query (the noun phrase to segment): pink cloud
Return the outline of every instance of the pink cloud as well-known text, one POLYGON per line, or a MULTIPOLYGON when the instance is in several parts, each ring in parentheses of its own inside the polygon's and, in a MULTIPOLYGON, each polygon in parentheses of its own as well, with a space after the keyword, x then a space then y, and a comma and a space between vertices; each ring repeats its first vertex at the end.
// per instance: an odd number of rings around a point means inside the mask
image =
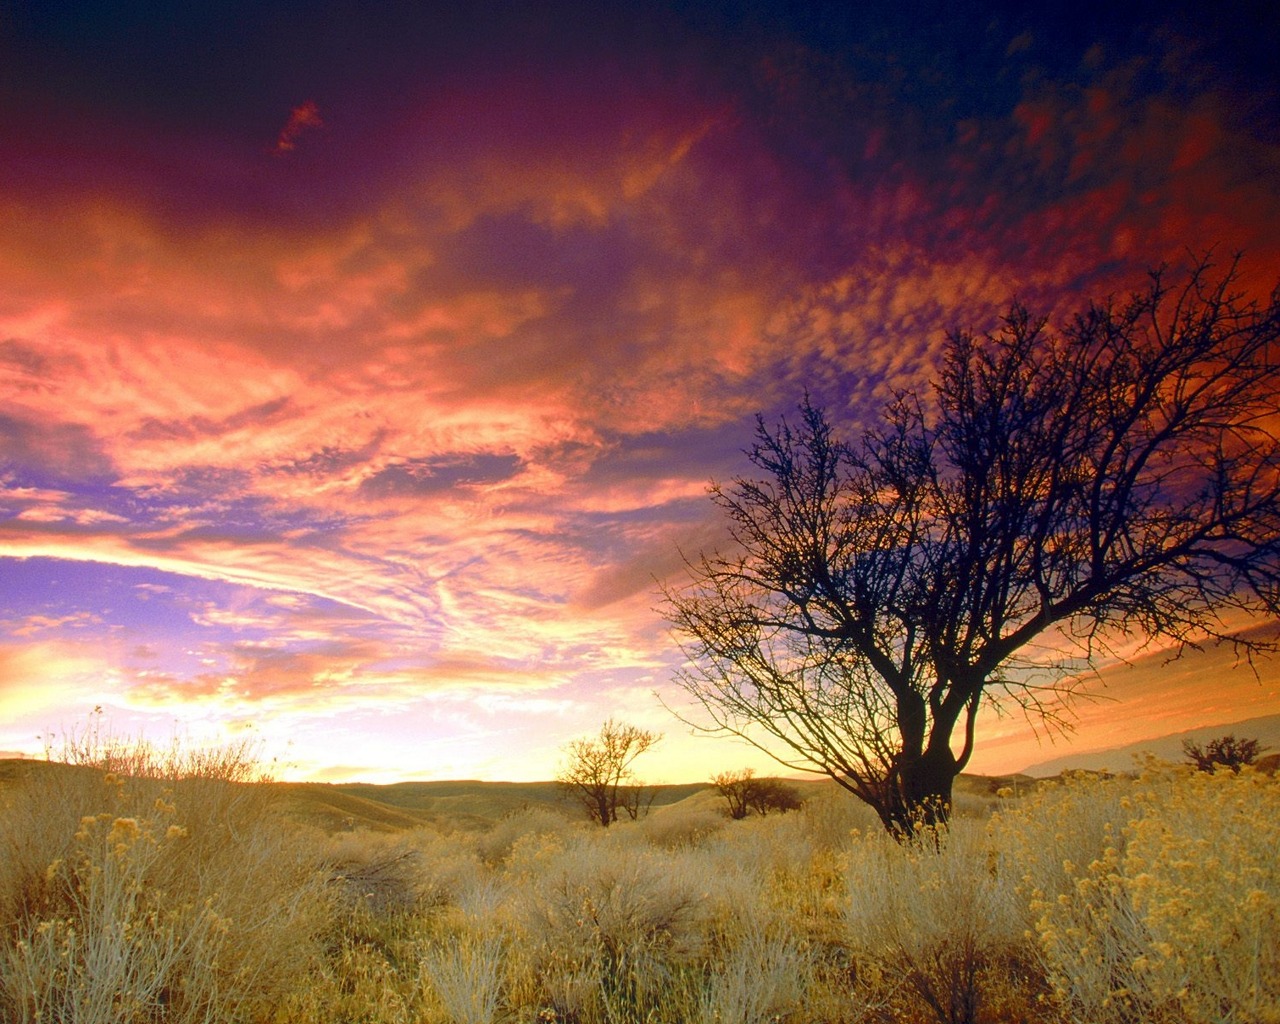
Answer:
POLYGON ((0 522, 0 558, 51 558, 144 568, 269 590, 288 591, 316 596, 378 615, 392 622, 419 623, 434 605, 429 591, 416 585, 421 581, 403 570, 388 570, 387 564, 334 549, 321 549, 269 537, 183 535, 180 531, 109 533, 62 529, 59 524, 20 524, 0 522))
POLYGON ((16 637, 30 637, 42 633, 61 630, 65 627, 83 628, 102 624, 101 616, 84 611, 54 616, 40 614, 34 614, 11 620, 0 620, 0 627, 6 634, 16 637))
MULTIPOLYGON (((1020 102, 968 111, 943 144, 893 103, 884 84, 839 76, 801 46, 743 65, 733 83, 697 68, 637 78, 628 66, 590 59, 532 73, 524 63, 444 74, 370 109, 368 126, 352 125, 356 104, 294 107, 264 161, 262 127, 242 152, 211 139, 126 141, 60 157, 70 168, 42 182, 0 186, 0 440, 15 469, 0 480, 0 557, 77 560, 171 573, 173 602, 188 578, 253 589, 256 597, 196 606, 191 628, 217 638, 208 672, 153 667, 137 683, 153 703, 178 693, 229 708, 237 695, 321 711, 325 689, 348 699, 526 687, 541 699, 585 702, 599 679, 660 681, 670 652, 652 608, 652 576, 679 572, 679 546, 692 553, 720 537, 703 495, 708 476, 734 472, 754 411, 789 411, 806 388, 856 422, 878 410, 895 388, 928 384, 945 331, 960 321, 988 325, 1013 295, 1050 311, 1131 282, 1152 262, 1212 244, 1251 250, 1249 287, 1268 287, 1280 266, 1275 142, 1231 119, 1225 91, 1189 101, 1136 93, 1134 67, 1065 79, 1030 73, 1020 102), (303 141, 323 127, 332 146, 303 141), (280 649, 252 646, 270 631, 280 649)), ((1011 56, 1037 52, 1028 33, 1005 43, 1011 56)))
POLYGON ((299 137, 305 132, 324 127, 324 122, 315 101, 308 100, 292 109, 285 125, 281 130, 271 150, 273 154, 278 156, 291 152, 296 148, 299 137))

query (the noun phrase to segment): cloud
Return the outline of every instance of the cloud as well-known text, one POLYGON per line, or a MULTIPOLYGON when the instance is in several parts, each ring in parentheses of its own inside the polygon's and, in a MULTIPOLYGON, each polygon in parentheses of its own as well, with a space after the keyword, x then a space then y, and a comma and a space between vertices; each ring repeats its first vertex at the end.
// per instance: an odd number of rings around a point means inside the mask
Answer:
POLYGON ((291 591, 323 598, 377 615, 395 623, 420 624, 434 607, 425 579, 371 557, 361 557, 340 550, 270 536, 234 535, 204 535, 174 531, 132 534, 95 532, 92 528, 70 532, 59 524, 11 522, 0 524, 0 557, 61 559, 157 569, 165 572, 271 590, 291 591))
POLYGON ((363 480, 360 486, 363 493, 377 497, 414 495, 419 496, 511 480, 518 472, 522 461, 517 456, 484 453, 466 455, 438 456, 427 459, 414 459, 392 462, 363 480))
MULTIPOLYGON (((1199 70, 1215 39, 1174 25, 1099 42, 1032 15, 914 27, 898 14, 850 9, 819 31, 779 8, 748 28, 730 13, 657 7, 633 18, 601 8, 570 24, 495 9, 452 15, 397 4, 364 18, 342 44, 309 35, 306 94, 287 61, 264 63, 249 39, 278 38, 260 17, 222 45, 243 56, 253 87, 201 56, 191 73, 208 87, 173 101, 133 92, 80 96, 109 134, 48 91, 40 131, 9 135, 0 180, 0 511, 0 555, 163 572, 134 618, 105 616, 98 630, 135 631, 114 650, 153 649, 138 691, 231 709, 237 685, 261 703, 326 713, 325 690, 339 702, 485 690, 588 705, 607 687, 645 696, 670 660, 651 579, 680 573, 679 557, 723 540, 704 487, 742 471, 755 411, 776 419, 808 392, 857 432, 897 388, 928 387, 948 327, 990 324, 1012 296, 1056 314, 1138 279, 1149 263, 1210 245, 1251 250, 1249 287, 1260 293, 1280 269, 1273 85, 1199 70)), ((69 610, 21 606, 8 620, 22 630, 69 610)))
POLYGON ((33 614, 18 619, 0 620, 0 628, 9 636, 27 638, 41 633, 61 631, 65 627, 82 629, 103 623, 101 616, 85 611, 79 611, 68 614, 58 615, 33 614))
POLYGON ((300 136, 305 132, 324 127, 324 122, 320 115, 319 108, 315 101, 308 100, 292 109, 286 123, 277 137, 270 152, 278 156, 295 151, 300 136))

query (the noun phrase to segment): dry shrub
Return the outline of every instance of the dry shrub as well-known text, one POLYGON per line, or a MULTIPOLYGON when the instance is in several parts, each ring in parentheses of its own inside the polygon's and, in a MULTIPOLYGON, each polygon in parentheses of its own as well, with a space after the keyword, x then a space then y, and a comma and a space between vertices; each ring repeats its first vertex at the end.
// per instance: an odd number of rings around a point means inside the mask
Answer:
POLYGON ((747 1024, 766 1024, 788 1018, 802 1007, 813 980, 813 964, 803 941, 784 927, 762 923, 750 923, 730 940, 720 956, 711 963, 693 1003, 696 1024, 720 1024, 731 1021, 747 1024))
POLYGON ((514 844, 530 835, 560 835, 575 831, 580 822, 565 812, 543 807, 533 806, 514 811, 502 817, 489 829, 473 837, 473 841, 478 854, 485 863, 492 866, 502 865, 510 857, 514 844))
POLYGON ((565 1020, 632 1019, 659 1008, 679 984, 680 966, 694 957, 708 938, 708 879, 695 853, 658 853, 640 841, 636 826, 614 827, 602 835, 579 834, 567 842, 557 837, 537 837, 517 846, 509 861, 527 977, 514 980, 514 989, 565 1020))
POLYGON ((499 1017, 502 1005, 503 969, 506 956, 506 941, 500 933, 467 934, 428 946, 422 957, 422 971, 431 988, 435 1003, 444 1020, 450 1024, 493 1024, 499 1017))
POLYGON ((846 921, 863 1000, 885 1006, 893 1019, 931 1019, 943 1024, 965 1024, 1006 1019, 1010 983, 1016 985, 1025 973, 1018 952, 1023 943, 1023 913, 1014 887, 1021 876, 1005 870, 981 822, 954 818, 949 828, 923 833, 914 844, 899 844, 880 829, 855 837, 848 861, 848 897, 846 921))
POLYGON ((0 906, 9 925, 0 954, 0 991, 4 1020, 67 1020, 90 1024, 164 1020, 178 1022, 260 1018, 309 969, 328 918, 311 850, 269 813, 269 798, 260 787, 240 781, 254 772, 237 755, 184 757, 124 744, 112 745, 96 737, 101 763, 145 773, 129 778, 82 761, 78 767, 43 766, 12 793, 0 826, 0 906))
MULTIPOLYGON (((719 870, 737 869, 759 880, 762 885, 775 876, 805 874, 817 851, 828 849, 824 842, 815 841, 813 832, 803 820, 806 812, 768 818, 750 817, 740 821, 729 821, 703 845, 703 849, 719 870)), ((844 836, 845 845, 849 837, 847 831, 844 836)))
POLYGON ((410 970, 413 961, 401 962, 388 954, 385 947, 367 941, 367 937, 347 929, 338 939, 338 943, 320 970, 308 977, 306 985, 296 987, 269 1019, 275 1024, 413 1024, 419 1024, 425 1018, 424 999, 416 969, 410 970))
POLYGON ((784 816, 787 824, 805 837, 805 841, 813 847, 842 852, 847 849, 850 835, 854 832, 867 832, 881 827, 875 812, 868 806, 834 784, 825 782, 813 787, 814 792, 804 791, 804 809, 800 814, 784 816))
POLYGON ((96 768, 42 765, 5 791, 8 806, 0 819, 0 909, 8 926, 0 953, 0 1019, 11 1021, 335 1024, 722 1022, 905 1024, 1013 1021, 1178 1024, 1276 1024, 1280 1019, 1280 879, 1274 853, 1280 839, 1280 783, 1258 775, 1155 769, 1138 779, 1076 776, 1005 805, 994 817, 958 815, 934 843, 900 846, 850 798, 828 789, 798 814, 727 822, 705 830, 696 804, 602 831, 534 810, 501 821, 491 833, 346 833, 323 841, 295 832, 271 809, 269 789, 234 780, 254 776, 236 759, 194 761, 112 750, 110 764, 153 774, 130 778, 96 768))
POLYGON ((1280 788, 1273 779, 1248 771, 1209 774, 1153 764, 1137 779, 1075 780, 1047 789, 999 818, 1004 843, 1024 862, 1024 890, 1040 958, 1061 1009, 1072 1017, 1106 1023, 1140 1019, 1155 1024, 1212 1021, 1234 1024, 1280 1021, 1280 878, 1275 854, 1280 845, 1280 788))
POLYGON ((367 912, 379 916, 423 912, 452 905, 462 891, 468 891, 483 869, 469 841, 456 835, 420 829, 396 835, 359 830, 330 837, 326 854, 328 876, 341 905, 349 912, 367 912))
POLYGON ((677 807, 662 808, 646 817, 639 825, 639 833, 653 846, 672 850, 703 845, 728 824, 724 815, 715 809, 706 807, 677 807))

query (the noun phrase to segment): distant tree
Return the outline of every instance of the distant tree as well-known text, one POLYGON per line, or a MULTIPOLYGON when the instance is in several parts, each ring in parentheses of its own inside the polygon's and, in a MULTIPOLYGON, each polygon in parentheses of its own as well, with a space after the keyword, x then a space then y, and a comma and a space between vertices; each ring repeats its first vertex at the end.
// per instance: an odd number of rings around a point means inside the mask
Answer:
POLYGON ((1162 270, 1128 300, 1094 304, 1056 331, 1015 303, 995 333, 950 332, 932 392, 900 392, 860 440, 842 441, 823 411, 805 400, 798 425, 759 423, 749 457, 758 474, 712 488, 712 499, 727 518, 734 545, 690 561, 688 583, 666 589, 667 614, 688 658, 681 680, 699 712, 688 721, 705 731, 743 736, 789 768, 825 774, 874 808, 887 830, 902 837, 947 818, 954 780, 971 759, 980 707, 1015 705, 1031 719, 1057 722, 1076 679, 1117 641, 1136 636, 1177 648, 1226 640, 1248 655, 1277 645, 1237 628, 1247 616, 1280 616, 1280 290, 1263 306, 1238 292, 1236 264, 1218 277, 1205 259, 1177 284, 1162 270))
POLYGON ((1254 764, 1263 749, 1258 740, 1249 738, 1236 738, 1232 733, 1206 741, 1203 746, 1189 739, 1183 741, 1183 750, 1189 762, 1195 765, 1200 771, 1211 772, 1220 766, 1228 768, 1234 773, 1239 773, 1242 767, 1254 764))
POLYGON ((646 815, 654 802, 657 792, 653 787, 640 784, 630 784, 620 787, 619 794, 618 806, 624 810, 630 820, 634 821, 646 815))
POLYGON ((741 820, 753 811, 762 817, 773 811, 784 812, 801 808, 802 802, 796 789, 777 779, 769 778, 756 778, 753 769, 745 768, 740 770, 723 772, 713 777, 713 783, 720 794, 726 801, 728 815, 735 820, 741 820))
POLYGON ((750 794, 750 808, 763 817, 773 811, 784 813, 802 808, 803 802, 796 788, 776 778, 765 778, 757 780, 750 794))
POLYGON ((713 777, 713 784, 727 804, 727 811, 731 819, 740 820, 746 817, 750 809, 753 794, 758 782, 754 777, 754 771, 751 767, 738 770, 722 772, 713 777))
POLYGON ((589 819, 605 828, 617 821, 619 808, 634 820, 647 810, 653 798, 638 781, 632 768, 634 760, 660 741, 661 735, 608 719, 597 737, 577 739, 567 745, 565 762, 557 776, 557 782, 580 802, 589 819))

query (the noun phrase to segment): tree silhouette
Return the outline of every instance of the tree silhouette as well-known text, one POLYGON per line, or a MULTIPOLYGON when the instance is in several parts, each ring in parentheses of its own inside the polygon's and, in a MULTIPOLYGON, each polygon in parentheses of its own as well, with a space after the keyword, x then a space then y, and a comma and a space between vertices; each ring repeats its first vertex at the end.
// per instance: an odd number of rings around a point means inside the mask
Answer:
POLYGON ((718 793, 726 800, 728 816, 735 820, 742 820, 752 811, 761 816, 765 816, 773 810, 782 813, 799 808, 804 804, 795 788, 775 778, 756 778, 753 768, 721 772, 714 776, 712 782, 718 793))
POLYGON ((1238 774, 1243 766, 1253 765, 1263 750, 1258 740, 1251 738, 1237 738, 1233 733, 1208 740, 1203 746, 1189 739, 1184 740, 1182 745, 1184 754, 1200 771, 1211 772, 1219 767, 1225 767, 1238 774))
POLYGON ((974 753, 976 716, 985 702, 1020 706, 1032 721, 1059 721, 1080 672, 1134 637, 1172 650, 1226 640, 1247 654, 1276 645, 1239 630, 1241 618, 1280 614, 1280 345, 1280 292, 1262 306, 1237 291, 1237 263, 1220 275, 1203 259, 1175 284, 1163 269, 1129 299, 1092 305, 1057 331, 1016 303, 994 333, 951 332, 933 391, 901 393, 856 444, 840 440, 826 414, 805 399, 798 424, 759 422, 749 457, 759 475, 712 488, 712 498, 727 518, 735 546, 689 561, 689 580, 666 590, 667 614, 688 658, 680 680, 695 702, 690 721, 703 730, 742 735, 788 767, 826 774, 873 807, 888 830, 903 837, 947 817, 954 780, 974 753))
POLYGON ((717 773, 711 781, 717 791, 725 800, 727 805, 726 810, 732 820, 743 820, 751 810, 751 800, 757 781, 754 777, 754 770, 750 768, 717 773))
POLYGON ((805 804, 796 788, 776 778, 764 778, 756 780, 749 794, 749 804, 751 809, 762 817, 774 811, 785 814, 789 811, 799 809, 805 804))
POLYGON ((651 804, 653 795, 640 785, 632 768, 634 760, 657 743, 661 735, 609 719, 602 727, 598 737, 577 739, 567 745, 567 759, 557 776, 557 782, 580 802, 589 819, 604 827, 616 822, 620 808, 633 820, 642 815, 651 804))

